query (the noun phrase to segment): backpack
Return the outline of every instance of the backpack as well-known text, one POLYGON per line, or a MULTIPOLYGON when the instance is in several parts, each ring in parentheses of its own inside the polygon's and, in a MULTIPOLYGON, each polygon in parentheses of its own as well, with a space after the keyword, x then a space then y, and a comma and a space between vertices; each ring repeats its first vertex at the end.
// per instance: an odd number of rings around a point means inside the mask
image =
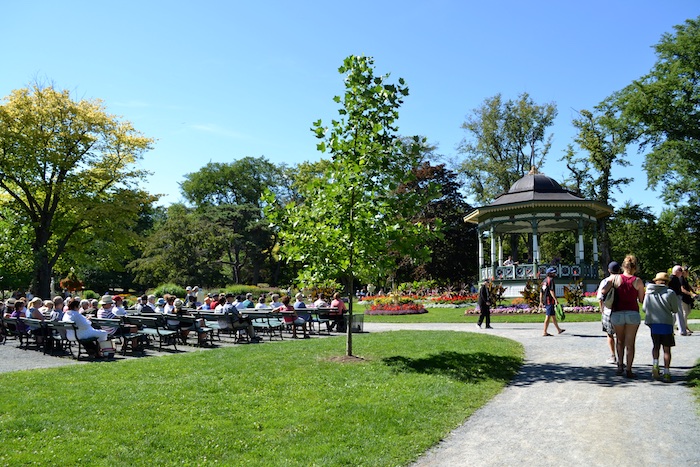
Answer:
POLYGON ((608 309, 613 310, 614 305, 615 303, 616 293, 615 291, 616 287, 615 283, 615 279, 613 277, 612 283, 613 285, 608 291, 604 297, 603 303, 604 307, 608 309))

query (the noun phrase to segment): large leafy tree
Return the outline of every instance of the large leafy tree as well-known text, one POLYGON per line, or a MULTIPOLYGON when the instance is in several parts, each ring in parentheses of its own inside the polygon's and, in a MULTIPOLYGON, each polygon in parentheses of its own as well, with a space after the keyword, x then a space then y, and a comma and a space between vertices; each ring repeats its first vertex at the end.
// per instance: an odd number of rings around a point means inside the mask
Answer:
POLYGON ((110 246, 118 244, 125 236, 121 226, 136 220, 140 203, 152 201, 144 192, 136 189, 137 182, 144 174, 133 165, 152 144, 152 140, 142 135, 128 122, 107 113, 100 100, 74 100, 68 91, 33 83, 30 87, 13 91, 0 107, 0 189, 5 195, 0 200, 12 221, 29 226, 32 252, 33 290, 38 296, 49 297, 53 268, 66 252, 79 249, 80 245, 101 238, 111 238, 110 246))
POLYGON ((667 270, 673 262, 674 254, 668 241, 668 236, 653 214, 649 212, 649 208, 634 204, 627 203, 622 207, 616 210, 610 220, 609 227, 612 259, 621 262, 625 255, 631 253, 635 254, 638 259, 638 272, 641 277, 651 279, 657 272, 667 270))
POLYGON ((621 116, 636 133, 633 139, 639 143, 641 150, 650 150, 646 156, 645 166, 650 186, 663 185, 662 196, 671 203, 690 198, 693 204, 700 204, 697 195, 700 191, 700 18, 686 20, 684 24, 675 26, 675 34, 665 33, 655 48, 657 60, 650 72, 611 97, 611 101, 621 109, 621 116))
POLYGON ((209 163, 198 171, 185 175, 185 180, 181 185, 181 191, 186 200, 190 202, 216 233, 224 257, 209 258, 224 265, 234 283, 249 282, 258 283, 264 266, 269 270, 274 268, 272 250, 276 240, 273 232, 263 220, 261 197, 266 189, 272 190, 282 199, 290 199, 291 183, 285 166, 276 166, 263 157, 245 157, 230 163, 209 163))
POLYGON ((464 159, 459 168, 467 181, 466 187, 468 194, 473 195, 477 202, 487 204, 500 194, 508 190, 513 183, 529 172, 532 166, 541 167, 550 149, 552 135, 546 135, 547 128, 552 125, 557 113, 556 105, 552 103, 537 105, 527 93, 523 93, 515 100, 504 101, 500 94, 485 100, 481 106, 475 109, 462 126, 467 135, 458 147, 458 152, 463 155, 464 159))
MULTIPOLYGON (((355 276, 369 281, 396 269, 398 255, 410 254, 419 262, 427 259, 429 251, 422 239, 430 232, 427 225, 413 222, 414 215, 426 204, 423 195, 415 190, 399 197, 397 190, 400 184, 409 180, 420 159, 421 140, 416 136, 408 146, 397 135, 398 110, 408 90, 402 78, 395 84, 388 81, 389 75, 375 75, 373 58, 361 56, 348 56, 338 71, 345 76, 345 94, 334 99, 340 106, 338 120, 332 120, 330 127, 325 127, 320 119, 313 124, 313 131, 319 140, 318 149, 332 156, 323 176, 309 177, 307 183, 299 188, 301 201, 288 203, 283 216, 270 209, 270 217, 279 223, 283 251, 288 259, 302 265, 302 278, 316 281, 343 278, 350 291, 349 313, 352 317, 352 294, 355 276)), ((352 333, 348 326, 346 354, 352 356, 352 333)))
POLYGON ((439 187, 439 192, 416 216, 415 220, 431 225, 441 224, 440 234, 427 241, 431 252, 431 261, 416 265, 409 259, 402 264, 402 273, 406 276, 399 279, 432 279, 442 284, 451 285, 473 281, 477 273, 477 260, 475 256, 477 249, 476 227, 467 225, 463 221, 464 215, 472 209, 460 191, 461 186, 456 173, 446 168, 444 164, 434 165, 426 161, 415 169, 415 178, 399 188, 399 194, 414 190, 425 191, 432 198, 432 187, 439 187))
MULTIPOLYGON (((629 128, 618 117, 614 108, 604 101, 593 112, 582 109, 572 123, 577 131, 574 141, 585 153, 580 156, 570 144, 563 159, 571 173, 575 190, 581 193, 588 199, 592 199, 605 204, 610 204, 615 201, 613 193, 633 181, 628 177, 613 178, 613 167, 629 167, 629 162, 625 159, 627 143, 630 137, 629 128)), ((602 264, 607 264, 611 261, 610 244, 606 220, 600 220, 597 227, 599 233, 602 264)))

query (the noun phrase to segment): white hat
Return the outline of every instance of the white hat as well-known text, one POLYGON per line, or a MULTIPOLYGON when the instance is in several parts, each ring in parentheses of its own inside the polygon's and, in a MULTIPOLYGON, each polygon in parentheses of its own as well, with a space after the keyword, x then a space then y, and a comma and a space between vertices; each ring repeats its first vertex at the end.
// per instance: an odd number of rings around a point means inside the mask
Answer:
POLYGON ((102 296, 99 302, 99 305, 109 304, 113 304, 113 300, 111 295, 106 295, 102 296))

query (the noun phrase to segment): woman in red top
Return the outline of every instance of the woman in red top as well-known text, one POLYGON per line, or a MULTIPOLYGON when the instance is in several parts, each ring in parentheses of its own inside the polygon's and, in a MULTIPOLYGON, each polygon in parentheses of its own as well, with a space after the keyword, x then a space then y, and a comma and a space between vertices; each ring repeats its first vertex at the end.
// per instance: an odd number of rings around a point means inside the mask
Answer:
POLYGON ((626 378, 636 378, 636 374, 632 373, 632 366, 635 354, 635 344, 636 336, 641 320, 639 310, 639 304, 643 303, 645 290, 642 280, 634 275, 637 270, 637 258, 633 255, 627 255, 622 265, 623 273, 614 277, 603 289, 603 297, 613 285, 616 289, 614 303, 611 312, 611 322, 615 330, 618 367, 617 372, 618 376, 626 372, 626 378), (626 362, 626 369, 622 366, 626 362), (624 358, 626 352, 626 361, 624 358))

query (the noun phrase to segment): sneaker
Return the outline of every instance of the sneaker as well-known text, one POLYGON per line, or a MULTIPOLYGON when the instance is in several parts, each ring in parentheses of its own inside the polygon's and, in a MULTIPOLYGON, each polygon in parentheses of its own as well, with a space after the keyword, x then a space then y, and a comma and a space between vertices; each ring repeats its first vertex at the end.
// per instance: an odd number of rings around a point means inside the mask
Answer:
POLYGON ((486 329, 492 329, 494 328, 490 326, 486 326, 486 329))
POLYGON ((659 366, 657 365, 653 365, 652 370, 652 377, 653 379, 658 380, 660 375, 659 368, 659 366))
POLYGON ((482 324, 478 323, 475 325, 480 329, 481 329, 481 325, 482 324))
POLYGON ((663 375, 663 377, 662 381, 665 383, 672 383, 672 378, 670 374, 671 373, 667 373, 663 375))
POLYGON ((610 356, 606 361, 606 363, 613 364, 617 364, 617 360, 615 356, 610 356))

